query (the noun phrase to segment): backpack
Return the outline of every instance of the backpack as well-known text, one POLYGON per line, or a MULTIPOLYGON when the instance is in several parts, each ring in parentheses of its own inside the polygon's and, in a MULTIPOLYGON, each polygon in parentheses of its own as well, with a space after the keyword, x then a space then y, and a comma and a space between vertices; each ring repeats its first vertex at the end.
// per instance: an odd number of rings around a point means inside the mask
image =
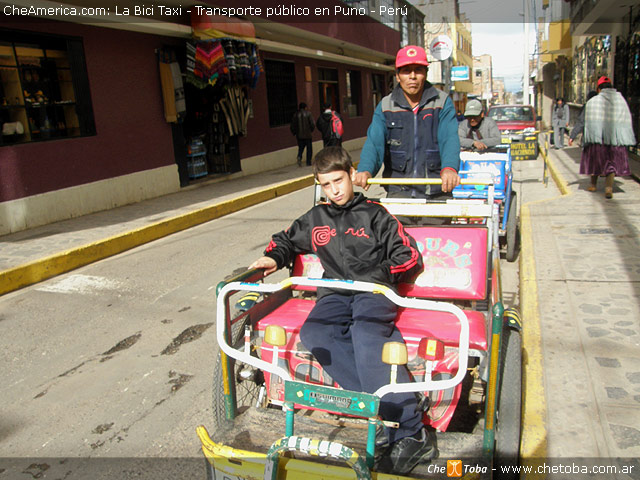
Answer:
POLYGON ((341 120, 338 116, 335 111, 331 111, 331 135, 333 138, 340 139, 344 132, 343 125, 341 120))

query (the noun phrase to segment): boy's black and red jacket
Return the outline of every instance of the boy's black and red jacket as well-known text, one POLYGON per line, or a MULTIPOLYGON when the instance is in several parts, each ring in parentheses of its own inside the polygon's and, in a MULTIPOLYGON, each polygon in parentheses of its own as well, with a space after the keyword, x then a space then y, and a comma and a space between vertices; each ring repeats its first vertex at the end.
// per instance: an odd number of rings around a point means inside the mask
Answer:
MULTIPOLYGON (((313 253, 317 255, 324 269, 324 278, 365 281, 382 284, 393 288, 398 282, 410 280, 422 271, 423 262, 414 239, 405 233, 401 223, 381 205, 369 200, 358 192, 353 199, 342 207, 332 203, 318 205, 293 222, 289 229, 275 234, 265 251, 265 255, 274 259, 279 268, 289 265, 297 254, 313 253)), ((318 291, 319 297, 327 293, 318 291)))

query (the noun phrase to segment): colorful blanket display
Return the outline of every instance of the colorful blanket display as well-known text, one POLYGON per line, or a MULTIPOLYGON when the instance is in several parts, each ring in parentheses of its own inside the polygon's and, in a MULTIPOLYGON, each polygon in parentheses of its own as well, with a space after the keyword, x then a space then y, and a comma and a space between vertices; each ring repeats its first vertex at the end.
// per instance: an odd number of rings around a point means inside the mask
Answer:
POLYGON ((187 43, 187 81, 199 88, 204 88, 208 85, 221 85, 234 84, 247 85, 252 88, 256 87, 259 77, 264 72, 258 53, 257 47, 254 43, 225 38, 200 41, 187 43))

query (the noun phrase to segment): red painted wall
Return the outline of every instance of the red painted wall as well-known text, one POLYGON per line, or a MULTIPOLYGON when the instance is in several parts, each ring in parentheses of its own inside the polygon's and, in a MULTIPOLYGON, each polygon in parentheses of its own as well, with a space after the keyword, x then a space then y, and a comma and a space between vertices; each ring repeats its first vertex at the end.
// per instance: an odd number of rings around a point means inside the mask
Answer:
MULTIPOLYGON (((368 127, 371 121, 375 107, 372 103, 371 78, 371 73, 384 74, 386 72, 359 67, 352 67, 346 64, 338 64, 309 58, 295 57, 269 52, 261 52, 261 60, 269 59, 295 62, 296 86, 298 103, 303 102, 308 104, 315 121, 321 113, 318 84, 318 68, 336 68, 338 71, 341 113, 345 132, 343 139, 348 140, 365 136, 368 127), (346 74, 348 70, 361 71, 362 95, 362 110, 360 116, 351 118, 347 114, 343 98, 347 95, 346 74), (312 82, 305 82, 305 66, 310 66, 312 73, 312 82)), ((253 102, 254 118, 249 119, 247 128, 248 132, 247 137, 240 137, 240 151, 242 159, 267 152, 294 146, 298 143, 291 133, 288 125, 276 127, 269 127, 267 92, 266 81, 262 76, 256 89, 249 92, 249 97, 253 102)), ((321 140, 321 136, 317 129, 313 133, 313 140, 321 140)))
MULTIPOLYGON (((0 147, 0 202, 12 200, 136 172, 175 164, 171 129, 164 119, 162 96, 155 50, 167 44, 184 45, 184 40, 69 23, 33 20, 23 24, 10 18, 2 27, 14 29, 79 37, 83 40, 97 136, 56 140, 0 147)), ((281 59, 295 62, 298 100, 307 102, 315 119, 320 114, 317 67, 338 68, 339 87, 346 140, 364 136, 373 114, 371 102, 371 73, 379 73, 368 69, 313 59, 261 52, 262 59, 281 59), (344 97, 346 93, 346 72, 350 69, 361 71, 363 108, 361 117, 349 118, 344 110, 344 97), (305 82, 304 66, 312 68, 312 82, 305 82)), ((249 119, 247 137, 240 139, 240 155, 245 158, 296 145, 288 126, 269 127, 266 82, 263 75, 256 89, 250 91, 249 96, 253 101, 254 118, 249 119)), ((399 43, 399 33, 375 21, 356 19, 349 24, 343 20, 329 22, 317 21, 304 26, 308 30, 359 44, 394 55, 399 43)), ((335 0, 319 0, 318 7, 336 4, 335 0)), ((302 27, 294 17, 289 24, 302 27)), ((272 5, 268 0, 257 0, 257 2, 272 5)), ((316 131, 313 139, 320 140, 320 134, 316 131)), ((310 1, 305 0, 303 5, 312 6, 310 1)))
POLYGON ((26 24, 14 23, 6 26, 10 28, 79 37, 83 40, 97 135, 90 137, 63 139, 0 147, 0 202, 24 197, 163 166, 175 164, 170 125, 164 121, 163 104, 157 62, 154 50, 177 40, 105 28, 98 28, 59 22, 40 22, 36 29, 33 21, 26 24))

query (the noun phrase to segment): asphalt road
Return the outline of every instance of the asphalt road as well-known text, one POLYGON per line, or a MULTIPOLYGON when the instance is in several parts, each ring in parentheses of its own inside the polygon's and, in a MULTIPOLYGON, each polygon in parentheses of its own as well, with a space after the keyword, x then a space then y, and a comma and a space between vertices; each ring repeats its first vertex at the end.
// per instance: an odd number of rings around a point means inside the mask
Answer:
MULTIPOLYGON (((311 189, 306 189, 168 237, 0 298, 0 359, 3 381, 0 408, 0 457, 47 457, 60 459, 72 457, 201 457, 195 426, 207 423, 210 413, 212 369, 216 351, 215 334, 215 285, 233 271, 245 267, 261 254, 272 233, 288 226, 291 220, 311 207, 311 189)), ((17 478, 31 478, 30 461, 26 460, 10 467, 0 464, 0 479, 12 471, 20 474, 17 478)), ((198 461, 198 470, 203 474, 202 464, 198 461)))
MULTIPOLYGON (((241 270, 260 255, 272 233, 284 228, 311 206, 312 189, 308 188, 168 237, 0 298, 0 359, 3 375, 0 409, 0 458, 0 478, 85 478, 88 468, 96 478, 163 478, 171 471, 177 472, 175 478, 201 478, 204 474, 200 445, 194 431, 198 424, 208 425, 211 414, 211 376, 217 349, 215 341, 215 286, 233 271, 241 270), (149 462, 146 457, 182 458, 178 460, 149 462)), ((517 302, 517 265, 504 262, 503 287, 509 306, 517 302)))

